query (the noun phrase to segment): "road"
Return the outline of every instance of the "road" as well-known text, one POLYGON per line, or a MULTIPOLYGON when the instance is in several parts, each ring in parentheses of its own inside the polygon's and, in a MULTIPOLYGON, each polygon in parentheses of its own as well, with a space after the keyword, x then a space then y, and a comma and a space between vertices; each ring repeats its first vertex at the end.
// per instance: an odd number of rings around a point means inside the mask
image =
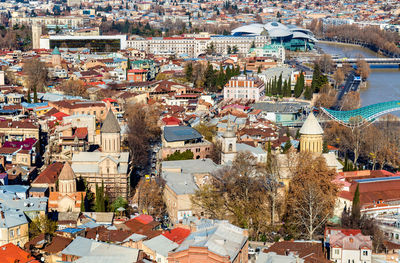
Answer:
POLYGON ((340 102, 343 98, 344 95, 351 91, 358 91, 361 81, 356 78, 355 80, 356 75, 354 71, 352 72, 351 72, 347 78, 345 85, 340 87, 337 99, 337 103, 335 107, 333 108, 336 110, 340 110, 340 102))

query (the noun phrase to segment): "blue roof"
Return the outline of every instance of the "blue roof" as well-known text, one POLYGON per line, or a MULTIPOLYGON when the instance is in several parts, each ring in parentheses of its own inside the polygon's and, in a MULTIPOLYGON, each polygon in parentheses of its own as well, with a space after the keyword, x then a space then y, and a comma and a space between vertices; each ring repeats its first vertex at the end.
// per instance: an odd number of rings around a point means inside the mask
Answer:
POLYGON ((400 180, 400 176, 395 176, 393 177, 385 177, 375 178, 363 179, 355 180, 356 182, 361 183, 378 182, 385 181, 400 180))
POLYGON ((198 131, 191 127, 185 126, 178 126, 174 127, 165 127, 164 130, 164 138, 167 142, 182 141, 200 139, 202 139, 202 136, 198 131))
POLYGON ((60 232, 64 232, 73 234, 81 231, 85 229, 82 228, 67 228, 57 231, 60 232))

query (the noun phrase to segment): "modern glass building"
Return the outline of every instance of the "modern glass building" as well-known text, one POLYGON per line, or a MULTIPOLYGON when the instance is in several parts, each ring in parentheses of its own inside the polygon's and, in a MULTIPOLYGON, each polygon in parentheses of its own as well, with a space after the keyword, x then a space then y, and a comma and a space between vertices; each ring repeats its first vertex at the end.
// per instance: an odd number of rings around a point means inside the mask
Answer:
POLYGON ((286 26, 278 22, 272 22, 265 24, 253 24, 242 26, 233 30, 231 33, 235 36, 247 36, 268 35, 271 40, 271 44, 279 44, 284 46, 286 50, 297 51, 301 51, 312 50, 314 46, 317 41, 314 36, 312 32, 306 29, 300 28, 294 25, 290 25, 286 26))

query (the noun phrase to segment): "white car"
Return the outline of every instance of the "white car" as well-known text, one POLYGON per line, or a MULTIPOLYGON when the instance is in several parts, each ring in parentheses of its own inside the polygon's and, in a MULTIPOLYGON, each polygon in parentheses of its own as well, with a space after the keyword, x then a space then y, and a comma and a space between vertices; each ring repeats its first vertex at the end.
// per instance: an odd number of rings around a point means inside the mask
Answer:
POLYGON ((255 250, 254 249, 249 247, 248 250, 248 255, 254 255, 255 254, 255 250))

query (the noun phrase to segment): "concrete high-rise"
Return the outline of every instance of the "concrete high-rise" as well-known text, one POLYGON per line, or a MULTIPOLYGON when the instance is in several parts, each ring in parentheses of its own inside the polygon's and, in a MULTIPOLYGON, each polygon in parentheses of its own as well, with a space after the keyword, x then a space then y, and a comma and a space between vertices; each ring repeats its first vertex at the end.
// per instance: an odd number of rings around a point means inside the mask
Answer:
POLYGON ((41 24, 37 23, 33 23, 32 26, 32 49, 40 49, 40 40, 42 33, 42 28, 41 24))

